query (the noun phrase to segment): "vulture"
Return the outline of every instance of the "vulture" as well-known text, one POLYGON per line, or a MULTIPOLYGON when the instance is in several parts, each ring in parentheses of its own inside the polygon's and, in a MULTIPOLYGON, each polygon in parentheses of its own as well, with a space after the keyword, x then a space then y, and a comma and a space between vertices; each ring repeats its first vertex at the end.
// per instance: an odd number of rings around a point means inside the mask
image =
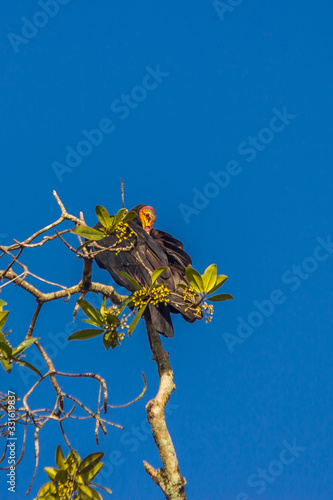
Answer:
MULTIPOLYGON (((202 313, 196 308, 202 300, 199 296, 195 296, 192 302, 184 301, 183 290, 177 285, 182 284, 190 286, 185 274, 185 268, 192 265, 191 257, 183 250, 183 244, 166 232, 153 228, 156 218, 155 208, 144 204, 136 206, 132 209, 138 216, 127 222, 129 228, 135 232, 134 246, 128 250, 129 246, 126 239, 119 241, 114 233, 98 241, 98 246, 106 248, 97 252, 94 258, 99 267, 108 271, 115 282, 132 293, 136 291, 135 286, 120 273, 125 272, 133 278, 142 286, 150 287, 151 281, 151 275, 154 270, 163 267, 167 268, 157 280, 157 284, 165 284, 170 291, 168 304, 161 303, 148 306, 152 324, 157 332, 167 337, 174 337, 174 332, 170 314, 181 314, 186 321, 192 323, 198 319, 202 319, 202 313), (117 251, 107 250, 113 246, 117 251)), ((99 222, 93 227, 100 230, 103 225, 99 222)))

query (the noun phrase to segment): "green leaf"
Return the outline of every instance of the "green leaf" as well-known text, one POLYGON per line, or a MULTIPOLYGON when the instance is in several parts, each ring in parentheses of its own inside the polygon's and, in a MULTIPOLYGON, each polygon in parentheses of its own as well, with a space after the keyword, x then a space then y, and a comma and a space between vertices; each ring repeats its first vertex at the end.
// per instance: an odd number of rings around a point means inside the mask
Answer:
POLYGON ((207 300, 215 302, 216 301, 222 301, 229 300, 233 299, 233 296, 229 294, 219 294, 208 298, 207 300))
POLYGON ((68 479, 69 479, 67 470, 63 469, 59 469, 61 470, 56 470, 56 474, 54 480, 55 481, 61 483, 67 483, 68 479))
POLYGON ((12 350, 10 346, 9 346, 7 342, 3 341, 0 340, 0 350, 4 351, 7 355, 9 359, 10 358, 12 357, 12 350))
POLYGON ((106 306, 106 296, 104 296, 102 302, 102 304, 100 310, 102 317, 104 317, 106 306))
POLYGON ((209 293, 213 293, 219 289, 224 283, 228 278, 228 276, 224 275, 220 275, 218 276, 217 277, 216 282, 213 288, 209 290, 208 294, 209 293))
POLYGON ((103 338, 103 340, 102 338, 104 346, 108 352, 109 348, 113 345, 112 344, 107 338, 106 340, 106 336, 104 333, 103 338))
POLYGON ((55 481, 62 483, 66 483, 68 480, 68 475, 67 470, 61 469, 60 470, 56 472, 55 481))
POLYGON ((128 329, 128 334, 131 335, 135 328, 138 322, 145 310, 147 306, 147 304, 146 304, 140 308, 128 329))
POLYGON ((213 288, 216 282, 217 276, 217 268, 216 264, 212 264, 208 267, 207 267, 202 276, 204 287, 204 292, 209 294, 209 290, 213 288))
POLYGON ((123 222, 127 222, 131 220, 132 220, 137 217, 137 216, 136 212, 132 211, 130 211, 124 216, 123 221, 123 222))
MULTIPOLYGON (((84 322, 94 326, 101 327, 100 322, 94 321, 96 320, 92 320, 88 318, 86 319, 82 319, 82 322, 84 322)), ((103 327, 104 325, 104 320, 103 322, 103 327)))
POLYGON ((80 492, 80 499, 83 500, 103 500, 101 496, 97 491, 90 487, 86 485, 78 485, 78 489, 80 492))
POLYGON ((204 293, 204 287, 202 278, 200 274, 196 270, 191 267, 187 267, 185 271, 186 275, 187 278, 194 290, 200 293, 204 293))
POLYGON ((103 327, 103 322, 100 316, 100 312, 95 309, 90 303, 80 298, 77 302, 85 314, 91 319, 95 321, 101 327, 103 327))
POLYGON ((73 475, 77 470, 79 466, 81 461, 79 456, 77 452, 75 450, 71 450, 68 455, 66 461, 66 466, 68 474, 73 475))
POLYGON ((76 332, 70 335, 68 338, 69 341, 74 340, 83 340, 92 338, 104 333, 105 329, 85 329, 76 332))
POLYGON ((54 480, 55 477, 58 471, 56 468, 52 467, 45 467, 44 470, 47 475, 50 478, 48 479, 54 480))
POLYGON ((120 321, 118 317, 113 314, 109 313, 106 318, 108 325, 119 325, 120 323, 120 321))
POLYGON ((112 492, 109 488, 101 486, 101 485, 95 483, 91 483, 92 485, 97 487, 110 494, 112 494, 112 492))
POLYGON ((28 368, 38 375, 41 379, 42 377, 42 375, 40 371, 34 366, 28 362, 22 359, 18 358, 13 358, 13 362, 14 361, 18 364, 22 366, 24 366, 28 368))
POLYGON ((166 267, 162 267, 153 271, 151 278, 151 284, 154 285, 154 284, 161 274, 163 274, 166 269, 166 267))
POLYGON ((6 322, 7 318, 9 314, 9 311, 3 311, 5 312, 0 312, 0 329, 1 331, 4 326, 6 322))
POLYGON ((133 298, 134 297, 130 296, 123 300, 123 301, 119 307, 118 309, 119 313, 119 315, 122 314, 122 313, 125 308, 133 299, 133 298))
POLYGON ((59 469, 65 469, 66 465, 66 459, 60 445, 59 444, 56 450, 55 459, 57 465, 59 469))
POLYGON ((102 459, 104 455, 105 454, 101 452, 97 452, 89 455, 82 461, 78 470, 79 474, 85 474, 87 473, 97 465, 102 459))
POLYGON ((184 284, 178 284, 177 286, 183 289, 184 290, 188 290, 189 286, 184 284))
POLYGON ((102 463, 97 463, 92 469, 87 472, 80 473, 83 479, 85 484, 89 484, 98 474, 103 467, 104 464, 102 463))
POLYGON ((45 494, 49 493, 50 489, 50 487, 51 483, 49 482, 42 486, 42 487, 39 491, 37 497, 37 498, 41 498, 44 497, 45 494))
POLYGON ((3 367, 7 373, 11 373, 12 367, 12 362, 0 356, 0 361, 3 367))
POLYGON ((120 274, 126 278, 136 289, 137 290, 141 290, 141 288, 142 288, 138 282, 127 273, 123 271, 119 271, 119 275, 120 274))
POLYGON ((110 216, 108 212, 103 206, 98 205, 95 207, 95 211, 98 218, 103 227, 107 229, 110 229, 112 225, 112 221, 110 216))
POLYGON ((124 209, 123 207, 122 210, 121 208, 115 216, 114 219, 114 224, 115 226, 120 222, 122 221, 124 214, 126 211, 125 207, 124 209))
POLYGON ((101 231, 85 226, 77 226, 71 230, 71 233, 75 234, 89 240, 96 241, 98 241, 104 238, 105 236, 101 231))
POLYGON ((32 337, 25 340, 16 347, 13 351, 13 355, 15 356, 23 351, 29 347, 38 340, 40 339, 38 338, 34 338, 32 337))

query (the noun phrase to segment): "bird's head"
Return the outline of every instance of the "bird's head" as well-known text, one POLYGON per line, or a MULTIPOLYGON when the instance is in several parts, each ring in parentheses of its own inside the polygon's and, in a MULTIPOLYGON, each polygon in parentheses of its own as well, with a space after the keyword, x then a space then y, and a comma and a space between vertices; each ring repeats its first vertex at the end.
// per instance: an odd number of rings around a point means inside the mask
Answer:
POLYGON ((136 212, 139 217, 142 226, 145 231, 149 234, 152 229, 156 219, 156 212, 154 208, 148 205, 137 205, 139 206, 133 208, 132 210, 136 212))

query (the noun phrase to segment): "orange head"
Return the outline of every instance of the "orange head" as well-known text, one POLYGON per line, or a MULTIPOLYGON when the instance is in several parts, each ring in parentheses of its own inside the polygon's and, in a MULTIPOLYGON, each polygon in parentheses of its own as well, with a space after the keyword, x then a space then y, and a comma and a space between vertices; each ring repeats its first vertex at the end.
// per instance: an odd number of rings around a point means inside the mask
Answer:
POLYGON ((149 234, 152 229, 156 219, 156 212, 154 208, 150 206, 146 205, 144 205, 138 212, 138 213, 143 229, 149 234))

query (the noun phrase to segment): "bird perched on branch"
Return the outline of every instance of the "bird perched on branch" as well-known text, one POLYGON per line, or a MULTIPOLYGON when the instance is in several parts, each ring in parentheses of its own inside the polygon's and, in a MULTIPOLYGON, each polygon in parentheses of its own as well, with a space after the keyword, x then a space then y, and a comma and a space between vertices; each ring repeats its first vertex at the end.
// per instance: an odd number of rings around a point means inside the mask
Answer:
MULTIPOLYGON (((99 267, 107 270, 117 284, 125 288, 132 293, 136 290, 133 284, 121 273, 125 272, 137 281, 141 286, 149 288, 153 271, 162 267, 166 267, 164 273, 158 278, 157 283, 165 285, 170 290, 168 303, 161 302, 156 305, 149 304, 149 310, 153 326, 159 333, 167 337, 173 337, 174 333, 170 313, 181 314, 186 321, 192 323, 198 319, 202 319, 202 311, 197 307, 200 302, 200 296, 194 296, 190 301, 185 298, 182 290, 178 285, 180 284, 190 286, 185 274, 185 268, 192 265, 191 257, 183 250, 183 244, 166 232, 153 228, 156 218, 156 213, 153 207, 142 204, 131 209, 138 215, 127 223, 134 236, 129 246, 126 238, 120 238, 113 234, 98 241, 98 246, 106 248, 96 253, 95 260, 99 267)), ((93 228, 102 229, 100 221, 93 228)))

